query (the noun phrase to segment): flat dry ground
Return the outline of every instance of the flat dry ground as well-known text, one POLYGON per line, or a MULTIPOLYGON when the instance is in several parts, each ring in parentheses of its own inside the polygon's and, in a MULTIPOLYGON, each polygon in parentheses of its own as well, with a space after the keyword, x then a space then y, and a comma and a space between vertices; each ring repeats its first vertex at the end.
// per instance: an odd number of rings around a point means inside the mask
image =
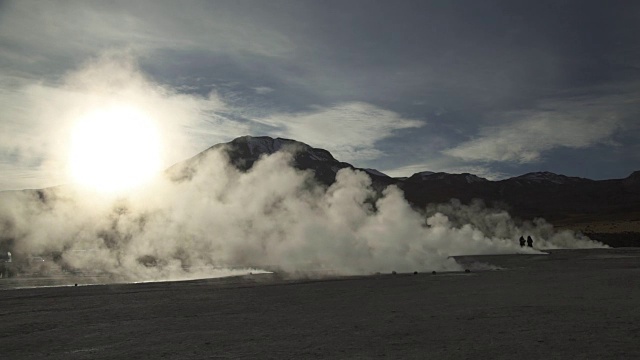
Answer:
POLYGON ((549 255, 523 255, 467 257, 460 260, 469 264, 477 261, 500 266, 505 270, 473 271, 469 274, 405 274, 305 281, 287 281, 268 275, 200 281, 0 290, 0 359, 198 359, 249 358, 293 359, 318 358, 354 359, 371 358, 407 359, 640 359, 640 249, 604 250, 556 251, 549 255))
POLYGON ((592 215, 572 215, 559 219, 554 219, 553 223, 556 228, 561 229, 569 229, 584 233, 609 233, 614 234, 627 232, 640 233, 640 212, 629 212, 622 214, 614 214, 606 215, 602 214, 592 215))

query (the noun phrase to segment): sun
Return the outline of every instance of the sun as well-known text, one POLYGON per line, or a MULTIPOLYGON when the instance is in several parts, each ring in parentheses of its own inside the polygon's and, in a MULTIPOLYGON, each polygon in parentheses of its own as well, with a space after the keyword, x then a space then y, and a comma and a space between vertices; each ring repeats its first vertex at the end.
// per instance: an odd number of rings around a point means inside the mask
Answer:
POLYGON ((75 183, 87 188, 106 193, 114 193, 133 189, 150 181, 161 170, 161 144, 159 130, 154 121, 143 111, 133 106, 114 106, 93 111, 80 118, 73 128, 71 136, 69 161, 70 175, 75 183))

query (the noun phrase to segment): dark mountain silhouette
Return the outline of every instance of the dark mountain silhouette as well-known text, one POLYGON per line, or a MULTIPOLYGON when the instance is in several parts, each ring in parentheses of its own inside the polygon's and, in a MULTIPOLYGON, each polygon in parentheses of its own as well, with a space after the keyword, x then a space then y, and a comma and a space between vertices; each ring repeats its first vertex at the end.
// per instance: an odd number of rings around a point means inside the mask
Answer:
MULTIPOLYGON (((244 136, 235 139, 228 143, 215 145, 193 157, 173 166, 166 171, 173 181, 182 181, 190 179, 197 170, 200 163, 206 159, 206 155, 211 151, 221 150, 226 153, 230 161, 236 168, 245 171, 251 168, 255 162, 259 160, 261 156, 273 154, 278 151, 289 151, 293 156, 293 167, 302 170, 310 170, 314 172, 315 177, 320 183, 328 186, 334 182, 337 173, 340 169, 347 168, 356 169, 352 165, 345 162, 341 162, 334 158, 330 152, 326 150, 312 147, 308 145, 294 140, 279 138, 273 138, 265 136, 258 137, 244 136)), ((359 169, 367 172, 374 181, 374 186, 380 189, 398 181, 374 169, 359 169)))
MULTIPOLYGON (((407 178, 392 178, 379 171, 372 169, 358 169, 368 173, 377 189, 394 183, 403 190, 408 201, 417 208, 422 208, 429 203, 446 202, 453 198, 466 202, 476 199, 482 199, 492 205, 506 207, 515 215, 529 218, 539 216, 554 219, 571 214, 607 214, 640 211, 640 171, 635 172, 625 179, 601 180, 599 181, 545 172, 530 173, 504 180, 492 181, 469 173, 453 174, 427 171, 414 174, 407 178)), ((288 151, 293 153, 293 166, 299 169, 313 171, 317 180, 322 184, 329 185, 335 181, 336 173, 343 168, 357 169, 353 165, 337 160, 327 150, 316 148, 294 140, 278 138, 243 136, 228 143, 215 145, 192 158, 175 165, 167 171, 174 181, 181 181, 190 178, 204 159, 209 151, 222 149, 228 155, 230 162, 240 170, 247 171, 261 156, 272 154, 278 151, 288 151)))
POLYGON ((421 207, 431 202, 441 202, 451 198, 457 198, 464 202, 479 198, 491 203, 506 206, 515 215, 528 218, 535 217, 544 217, 550 220, 562 218, 570 214, 609 214, 635 212, 640 212, 640 183, 637 171, 626 179, 603 180, 599 181, 554 174, 547 172, 527 174, 513 178, 497 181, 491 181, 468 174, 449 174, 439 173, 426 176, 412 176, 398 185, 404 190, 407 198, 412 204, 421 207))
MULTIPOLYGON (((374 169, 359 169, 368 173, 372 180, 373 187, 380 191, 389 185, 394 184, 403 190, 406 199, 417 209, 425 208, 426 204, 447 202, 454 198, 466 203, 482 198, 489 206, 504 208, 514 216, 524 219, 541 217, 565 227, 588 232, 574 225, 596 222, 616 222, 640 219, 640 170, 625 178, 599 181, 547 172, 535 172, 503 180, 493 181, 468 173, 454 174, 428 171, 417 173, 407 178, 392 178, 374 169)), ((198 164, 205 160, 207 152, 220 149, 226 152, 231 163, 240 170, 247 171, 261 156, 289 150, 293 155, 292 165, 300 170, 312 170, 318 182, 327 186, 334 182, 336 174, 342 168, 358 169, 352 165, 335 159, 330 152, 291 139, 243 136, 228 143, 215 145, 190 159, 175 165, 168 170, 169 177, 175 181, 183 181, 190 178, 198 169, 198 164)), ((631 239, 622 245, 635 243, 640 232, 616 236, 631 239)))

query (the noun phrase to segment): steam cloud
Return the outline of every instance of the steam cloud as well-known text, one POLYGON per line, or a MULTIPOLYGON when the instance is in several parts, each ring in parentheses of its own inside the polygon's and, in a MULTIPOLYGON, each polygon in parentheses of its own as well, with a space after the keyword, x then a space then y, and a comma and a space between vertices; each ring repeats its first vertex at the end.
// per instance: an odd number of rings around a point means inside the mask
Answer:
POLYGON ((449 256, 456 255, 513 253, 539 253, 533 249, 520 247, 516 240, 521 234, 533 234, 538 248, 600 247, 604 245, 577 236, 571 231, 555 232, 552 226, 540 219, 517 226, 507 212, 487 208, 480 202, 464 205, 454 201, 448 204, 429 205, 422 214, 411 208, 398 188, 391 186, 378 195, 370 186, 372 182, 365 172, 343 169, 338 173, 336 182, 328 188, 318 185, 310 172, 299 171, 290 166, 291 153, 281 152, 262 158, 247 172, 242 172, 230 165, 223 151, 209 151, 199 164, 198 171, 188 180, 175 182, 164 176, 146 189, 114 200, 64 187, 49 189, 42 192, 2 192, 0 211, 2 237, 15 239, 14 249, 22 254, 60 253, 60 262, 86 272, 105 272, 127 280, 156 280, 209 276, 218 269, 277 268, 289 273, 330 272, 336 274, 369 274, 375 272, 403 271, 460 270, 460 266, 449 256))
MULTIPOLYGON (((568 231, 556 233, 552 226, 540 219, 517 226, 506 212, 485 208, 480 202, 465 206, 455 201, 448 204, 431 205, 419 212, 411 208, 398 188, 390 186, 380 194, 371 188, 371 181, 366 173, 344 169, 337 174, 337 181, 327 189, 318 185, 311 174, 290 167, 291 153, 281 152, 260 159, 249 172, 242 172, 231 166, 224 152, 209 151, 199 164, 198 171, 188 180, 176 182, 164 175, 144 189, 116 199, 65 186, 38 191, 0 192, 0 247, 9 246, 14 254, 53 254, 61 268, 74 269, 87 273, 106 273, 125 280, 162 280, 233 274, 244 268, 280 269, 290 273, 329 272, 337 274, 368 274, 374 272, 404 271, 461 270, 451 255, 539 252, 518 246, 517 239, 522 234, 535 236, 537 248, 604 246, 568 231)), ((22 89, 29 101, 23 99, 25 112, 9 114, 36 131, 36 135, 1 137, 4 145, 35 158, 45 158, 40 170, 61 169, 67 156, 68 134, 78 116, 109 103, 131 103, 142 108, 158 121, 166 148, 171 150, 174 162, 199 148, 202 142, 221 141, 229 134, 246 133, 249 128, 215 114, 229 106, 214 92, 204 96, 182 94, 154 83, 139 70, 132 58, 117 53, 108 53, 65 77, 61 87, 33 84, 22 89), (204 136, 189 140, 181 136, 185 129, 204 136), (43 149, 28 149, 29 144, 47 143, 43 149), (215 131, 201 125, 213 121, 215 131)), ((65 182, 56 177, 50 183, 65 182)))

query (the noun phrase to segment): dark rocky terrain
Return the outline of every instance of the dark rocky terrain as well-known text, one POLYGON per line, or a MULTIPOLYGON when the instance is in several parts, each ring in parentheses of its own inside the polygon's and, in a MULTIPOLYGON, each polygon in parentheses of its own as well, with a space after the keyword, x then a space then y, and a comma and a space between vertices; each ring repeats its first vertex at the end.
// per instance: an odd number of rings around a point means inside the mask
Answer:
POLYGON ((556 250, 547 255, 515 255, 464 257, 457 260, 475 270, 479 262, 499 266, 502 270, 461 273, 385 275, 317 280, 284 280, 274 274, 180 282, 59 287, 0 290, 0 352, 3 359, 370 359, 632 359, 639 358, 640 313, 636 310, 640 293, 637 280, 640 269, 640 252, 636 249, 592 249, 588 250, 556 250))

